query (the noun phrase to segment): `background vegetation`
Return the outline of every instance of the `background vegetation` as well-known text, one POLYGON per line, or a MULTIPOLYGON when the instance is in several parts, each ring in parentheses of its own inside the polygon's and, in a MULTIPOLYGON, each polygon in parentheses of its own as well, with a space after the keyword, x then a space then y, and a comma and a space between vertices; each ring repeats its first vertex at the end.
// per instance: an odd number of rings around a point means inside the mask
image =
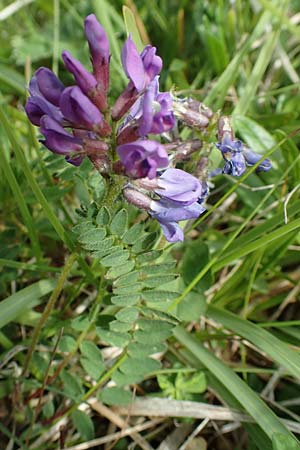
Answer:
MULTIPOLYGON (((251 169, 239 180, 223 176, 215 179, 208 202, 208 212, 190 226, 185 243, 164 247, 166 242, 158 237, 156 225, 142 216, 143 226, 130 227, 138 220, 134 208, 123 209, 121 199, 113 204, 104 198, 105 184, 86 161, 79 169, 67 165, 63 159, 43 149, 24 112, 26 83, 40 65, 54 68, 67 85, 71 79, 61 64, 60 51, 67 49, 88 66, 88 54, 83 32, 83 19, 94 11, 110 37, 112 57, 112 95, 118 96, 127 81, 121 74, 119 52, 126 35, 121 1, 38 0, 11 3, 24 6, 17 10, 7 9, 9 2, 0 1, 0 79, 1 215, 0 276, 0 442, 3 449, 31 449, 144 448, 162 448, 168 438, 169 449, 291 450, 300 448, 297 438, 300 432, 300 334, 299 330, 300 172, 299 137, 300 91, 299 74, 300 52, 299 2, 283 0, 217 0, 209 1, 131 0, 126 3, 135 15, 143 41, 154 44, 165 62, 161 81, 165 89, 175 88, 183 95, 192 95, 217 111, 232 115, 236 134, 258 153, 270 155, 274 167, 272 171, 258 175, 251 169), (102 253, 105 245, 112 251, 102 253)), ((218 152, 213 150, 211 160, 217 162, 218 152)))

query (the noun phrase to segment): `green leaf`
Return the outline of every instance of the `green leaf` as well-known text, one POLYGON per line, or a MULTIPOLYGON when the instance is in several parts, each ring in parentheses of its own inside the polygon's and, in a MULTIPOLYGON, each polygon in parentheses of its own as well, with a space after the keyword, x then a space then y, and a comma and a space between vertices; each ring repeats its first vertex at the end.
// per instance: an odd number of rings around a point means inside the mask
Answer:
POLYGON ((129 373, 124 373, 118 370, 113 373, 112 377, 112 381, 114 381, 115 382, 117 386, 124 386, 136 383, 138 383, 143 380, 143 376, 141 374, 133 373, 127 374, 129 373))
MULTIPOLYGON (((157 250, 152 250, 154 251, 147 252, 137 256, 136 261, 140 264, 147 263, 156 259, 158 259, 162 252, 157 250)), ((144 266, 143 269, 144 271, 144 266)))
POLYGON ((131 10, 131 9, 124 5, 122 9, 125 25, 127 33, 127 37, 130 33, 131 35, 133 40, 139 52, 143 52, 142 51, 145 46, 142 41, 139 32, 136 22, 134 14, 131 10))
POLYGON ((134 339, 140 343, 150 345, 154 345, 162 343, 171 335, 171 331, 167 330, 163 330, 152 332, 142 330, 138 330, 134 332, 134 339))
POLYGON ((104 226, 109 224, 111 219, 110 216, 109 210, 104 206, 103 206, 97 215, 96 219, 96 223, 101 226, 104 226))
POLYGON ((146 287, 154 287, 161 286, 174 280, 175 280, 178 275, 179 274, 174 273, 172 274, 158 275, 148 276, 145 280, 144 278, 143 285, 146 287))
POLYGON ((273 450, 298 450, 300 449, 300 445, 292 438, 283 434, 279 433, 275 433, 272 440, 273 450))
POLYGON ((206 300, 204 294, 197 293, 192 291, 187 294, 183 300, 177 305, 176 310, 176 316, 182 320, 187 321, 192 321, 197 319, 204 315, 206 310, 206 300))
POLYGON ((140 299, 140 295, 138 294, 135 294, 131 295, 122 295, 114 296, 111 298, 111 302, 116 305, 123 306, 131 306, 137 304, 140 299))
POLYGON ((82 331, 88 328, 90 323, 88 317, 81 315, 71 320, 71 328, 77 331, 82 331))
POLYGON ((93 379, 97 381, 102 373, 103 373, 105 369, 105 365, 102 360, 102 358, 100 359, 92 359, 85 357, 80 357, 80 362, 83 368, 89 376, 93 379))
POLYGON ((176 264, 176 262, 175 261, 171 261, 167 263, 149 265, 147 266, 143 266, 140 270, 141 277, 142 276, 158 274, 161 274, 166 272, 173 268, 176 264))
POLYGON ((121 209, 114 217, 111 222, 110 229, 111 233, 120 237, 122 237, 126 230, 128 221, 128 215, 126 210, 125 209, 121 209))
POLYGON ((129 355, 136 358, 141 358, 145 356, 150 355, 157 353, 161 353, 166 351, 166 345, 162 343, 151 344, 135 342, 131 342, 128 346, 127 350, 129 355))
POLYGON ((117 320, 113 321, 111 321, 109 325, 110 326, 110 330, 117 332, 121 332, 120 333, 129 331, 132 327, 132 324, 130 323, 121 322, 117 320))
MULTIPOLYGON (((208 246, 200 239, 196 239, 198 240, 193 241, 188 245, 183 257, 181 267, 181 272, 183 279, 186 284, 189 284, 207 264, 209 260, 209 253, 208 246)), ((194 288, 201 291, 207 290, 211 286, 212 282, 212 277, 209 271, 197 284, 194 288)))
POLYGON ((80 350, 82 355, 87 358, 93 361, 93 360, 98 361, 103 361, 102 353, 95 343, 90 341, 83 341, 80 346, 80 350))
POLYGON ((71 415, 72 421, 74 426, 85 441, 91 440, 94 438, 95 434, 94 425, 90 417, 84 412, 80 410, 75 410, 71 415))
POLYGON ((130 335, 127 333, 120 333, 108 330, 102 329, 104 328, 96 327, 96 332, 100 339, 109 344, 113 346, 119 347, 122 348, 126 346, 129 343, 130 339, 130 335))
POLYGON ((118 387, 106 387, 99 393, 98 398, 104 403, 108 405, 123 405, 125 406, 131 403, 133 396, 131 392, 125 390, 118 387))
POLYGON ((123 286, 127 286, 129 284, 134 283, 138 280, 139 276, 139 271, 134 271, 128 274, 124 275, 123 275, 118 278, 114 281, 113 285, 117 287, 123 286))
POLYGON ((130 255, 128 250, 120 250, 101 259, 101 264, 106 267, 118 266, 126 263, 130 255))
POLYGON ((54 415, 55 411, 55 407, 53 401, 49 400, 43 405, 42 412, 43 416, 48 419, 54 415))
POLYGON ((90 230, 95 229, 95 227, 91 220, 86 220, 79 223, 71 229, 78 236, 90 230))
POLYGON ((155 290, 150 290, 148 291, 142 291, 142 296, 144 300, 151 302, 167 302, 178 297, 180 293, 171 291, 155 290))
POLYGON ((93 251, 93 256, 100 259, 105 256, 113 253, 118 251, 123 248, 120 246, 113 246, 114 239, 113 237, 110 237, 106 238, 101 242, 90 245, 92 246, 86 245, 85 246, 85 247, 88 251, 89 249, 93 251))
POLYGON ((139 309, 134 307, 128 307, 121 310, 116 314, 116 318, 120 321, 131 324, 136 321, 139 315, 139 309))
POLYGON ((126 244, 134 244, 138 238, 139 239, 142 236, 143 232, 143 224, 139 223, 137 223, 130 227, 129 229, 124 235, 122 239, 122 241, 126 244))
POLYGON ((134 374, 146 375, 156 371, 160 369, 161 365, 159 361, 153 359, 148 357, 138 358, 129 357, 119 368, 123 373, 129 374, 133 373, 134 374))
POLYGON ((132 248, 132 251, 135 253, 140 253, 145 251, 149 249, 153 245, 157 238, 158 234, 157 232, 151 232, 153 233, 149 233, 144 236, 136 241, 132 248))
POLYGON ((46 295, 52 291, 56 284, 56 280, 46 279, 32 284, 10 296, 0 302, 0 328, 1 328, 8 323, 15 320, 15 319, 26 311, 41 303, 42 297, 46 295))
POLYGON ((70 353, 76 350, 76 345, 77 347, 76 340, 71 336, 69 336, 65 335, 64 337, 63 335, 59 343, 58 350, 62 352, 65 352, 70 353))
POLYGON ((103 228, 95 228, 93 229, 88 231, 80 235, 78 239, 81 244, 85 246, 87 245, 92 246, 99 243, 100 242, 102 242, 106 235, 106 230, 103 228))
POLYGON ((202 393, 207 389, 207 385, 206 378, 204 372, 200 372, 193 374, 189 377, 185 374, 179 372, 177 375, 175 380, 175 384, 176 390, 180 390, 184 393, 202 393))
POLYGON ((135 265, 134 261, 128 261, 122 265, 116 266, 118 267, 113 267, 107 272, 106 277, 108 279, 113 279, 125 274, 129 272, 133 269, 135 265))
POLYGON ((84 392, 83 389, 82 385, 79 378, 69 372, 65 370, 64 370, 60 373, 60 377, 63 382, 64 386, 64 391, 65 395, 71 397, 73 400, 77 401, 78 397, 82 396, 84 392))
POLYGON ((138 292, 142 290, 143 286, 144 283, 134 283, 130 284, 116 288, 113 289, 114 294, 117 295, 123 295, 130 294, 133 292, 137 293, 138 292))

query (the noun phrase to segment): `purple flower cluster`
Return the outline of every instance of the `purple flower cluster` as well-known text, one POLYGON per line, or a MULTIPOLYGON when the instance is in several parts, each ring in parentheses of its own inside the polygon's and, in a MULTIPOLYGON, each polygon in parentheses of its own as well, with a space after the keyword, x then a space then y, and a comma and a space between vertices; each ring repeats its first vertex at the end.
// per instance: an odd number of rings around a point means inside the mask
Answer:
MULTIPOLYGON (((253 166, 261 159, 261 155, 254 152, 244 145, 241 141, 234 139, 233 133, 228 118, 224 117, 219 120, 219 135, 220 141, 214 145, 221 151, 225 164, 221 173, 237 176, 241 176, 245 171, 247 166, 253 166)), ((256 171, 259 172, 263 171, 265 172, 271 169, 272 165, 270 160, 266 158, 257 166, 256 171)))
MULTIPOLYGON (((178 222, 199 217, 205 210, 203 204, 208 194, 208 187, 198 162, 195 168, 196 177, 176 167, 177 163, 184 161, 203 145, 201 140, 195 139, 183 142, 174 132, 178 120, 190 127, 199 131, 205 130, 213 116, 213 112, 204 105, 193 99, 179 99, 167 92, 159 92, 159 77, 162 67, 162 60, 156 53, 156 48, 148 44, 140 54, 131 37, 127 38, 122 50, 121 58, 124 71, 128 79, 128 84, 112 106, 108 96, 110 84, 110 49, 107 35, 95 16, 92 14, 86 17, 84 27, 91 57, 92 71, 89 71, 67 51, 63 51, 62 56, 65 67, 74 76, 74 85, 66 87, 50 69, 42 67, 36 71, 29 84, 30 95, 25 107, 28 117, 33 124, 40 127, 40 131, 44 138, 40 141, 54 153, 64 155, 66 161, 76 166, 80 165, 86 156, 90 159, 98 171, 108 178, 115 174, 120 175, 120 182, 124 184, 124 177, 128 177, 131 181, 125 181, 123 193, 128 202, 148 211, 150 215, 158 221, 168 242, 183 241, 183 232, 178 222), (167 143, 162 143, 165 136, 169 136, 167 143)), ((224 174, 241 175, 245 169, 245 164, 255 164, 260 157, 224 132, 217 146, 225 159, 224 174)), ((260 170, 268 170, 270 163, 268 159, 259 165, 260 170)))

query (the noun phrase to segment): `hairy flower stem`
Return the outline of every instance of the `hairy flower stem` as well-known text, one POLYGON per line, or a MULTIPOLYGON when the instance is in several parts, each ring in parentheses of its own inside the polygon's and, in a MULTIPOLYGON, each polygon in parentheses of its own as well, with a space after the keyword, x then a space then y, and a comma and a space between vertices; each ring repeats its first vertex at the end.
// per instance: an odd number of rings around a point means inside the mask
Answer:
POLYGON ((48 318, 63 288, 65 282, 71 270, 74 263, 78 257, 78 253, 72 253, 69 257, 57 282, 57 285, 52 293, 40 319, 35 329, 32 337, 32 341, 30 346, 26 357, 22 374, 25 377, 36 345, 38 341, 40 333, 48 318))

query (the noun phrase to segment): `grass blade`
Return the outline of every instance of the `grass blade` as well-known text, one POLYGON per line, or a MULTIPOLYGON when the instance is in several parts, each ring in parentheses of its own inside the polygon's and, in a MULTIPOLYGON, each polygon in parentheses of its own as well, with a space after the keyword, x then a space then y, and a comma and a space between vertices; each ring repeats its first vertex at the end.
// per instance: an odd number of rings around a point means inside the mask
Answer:
POLYGON ((273 435, 279 432, 294 439, 296 443, 300 446, 298 442, 284 425, 251 388, 228 367, 203 346, 201 342, 181 327, 177 327, 174 331, 175 338, 188 349, 214 376, 221 384, 225 386, 248 413, 255 420, 257 424, 268 436, 272 440, 273 435))
POLYGON ((271 357, 275 361, 286 369, 298 379, 300 376, 300 356, 294 351, 289 348, 288 345, 265 330, 255 324, 241 318, 234 314, 209 304, 206 314, 214 320, 220 323, 225 327, 235 332, 235 333, 251 342, 260 349, 271 357))
POLYGON ((37 282, 23 289, 8 297, 0 302, 0 329, 5 325, 24 313, 24 311, 29 309, 39 304, 42 297, 52 291, 55 285, 55 280, 48 279, 44 279, 37 282))

